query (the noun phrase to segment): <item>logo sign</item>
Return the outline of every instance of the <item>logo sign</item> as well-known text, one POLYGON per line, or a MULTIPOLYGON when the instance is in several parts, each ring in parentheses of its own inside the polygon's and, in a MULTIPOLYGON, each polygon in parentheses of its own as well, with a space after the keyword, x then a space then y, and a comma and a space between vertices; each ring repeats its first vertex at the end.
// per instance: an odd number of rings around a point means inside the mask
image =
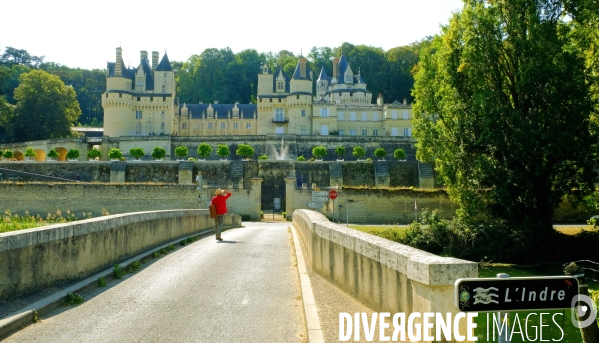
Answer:
POLYGON ((322 208, 324 205, 324 203, 320 202, 310 202, 312 203, 308 203, 307 206, 311 208, 322 208))
POLYGON ((455 302, 460 311, 465 312, 515 311, 524 310, 559 309, 570 308, 573 297, 579 293, 577 278, 566 276, 555 276, 553 277, 525 277, 503 278, 476 278, 458 279, 455 284, 455 302))
POLYGON ((330 190, 328 194, 328 197, 333 200, 337 198, 338 194, 339 193, 335 190, 330 190))

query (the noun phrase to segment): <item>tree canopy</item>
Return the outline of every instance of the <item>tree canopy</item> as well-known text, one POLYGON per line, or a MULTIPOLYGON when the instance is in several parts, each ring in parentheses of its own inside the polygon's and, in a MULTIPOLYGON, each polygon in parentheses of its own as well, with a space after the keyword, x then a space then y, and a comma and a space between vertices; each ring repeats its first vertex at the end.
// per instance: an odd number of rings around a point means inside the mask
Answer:
POLYGON ((71 135, 70 128, 81 112, 73 87, 68 87, 56 76, 41 70, 33 70, 20 76, 20 85, 15 89, 14 96, 17 103, 12 119, 9 125, 14 136, 18 137, 22 141, 38 140, 63 137, 71 135))
POLYGON ((551 215, 564 196, 581 196, 593 190, 594 173, 596 138, 591 132, 590 117, 593 107, 590 95, 590 82, 583 57, 573 46, 570 23, 564 21, 564 11, 573 2, 540 0, 467 0, 461 12, 455 14, 441 36, 436 38, 422 51, 415 81, 414 135, 417 140, 417 157, 421 160, 434 161, 452 199, 460 205, 461 215, 484 214, 510 222, 512 230, 521 230, 521 239, 531 246, 552 235, 551 215))

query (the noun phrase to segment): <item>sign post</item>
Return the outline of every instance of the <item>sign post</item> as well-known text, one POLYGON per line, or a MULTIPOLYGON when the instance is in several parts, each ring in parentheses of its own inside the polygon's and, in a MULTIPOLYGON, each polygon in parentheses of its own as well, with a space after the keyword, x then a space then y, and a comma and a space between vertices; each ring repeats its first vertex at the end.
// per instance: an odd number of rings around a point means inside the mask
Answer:
POLYGON ((333 200, 333 222, 335 219, 335 199, 337 198, 338 194, 339 193, 335 190, 330 190, 328 194, 328 197, 333 200))

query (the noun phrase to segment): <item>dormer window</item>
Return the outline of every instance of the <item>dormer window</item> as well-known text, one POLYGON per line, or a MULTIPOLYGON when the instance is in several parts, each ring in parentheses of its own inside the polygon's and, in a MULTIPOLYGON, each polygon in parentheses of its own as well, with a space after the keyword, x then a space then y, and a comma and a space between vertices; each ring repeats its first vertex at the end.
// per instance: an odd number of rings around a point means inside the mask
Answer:
POLYGON ((282 81, 277 81, 277 90, 283 90, 284 88, 284 82, 282 81))

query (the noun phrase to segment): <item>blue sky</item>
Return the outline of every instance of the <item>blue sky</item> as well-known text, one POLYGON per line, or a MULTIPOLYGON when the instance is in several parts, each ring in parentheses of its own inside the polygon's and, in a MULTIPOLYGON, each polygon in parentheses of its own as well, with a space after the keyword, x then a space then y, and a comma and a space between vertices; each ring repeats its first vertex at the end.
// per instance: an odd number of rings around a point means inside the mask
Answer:
POLYGON ((2 5, 3 14, 0 23, 0 51, 9 46, 25 50, 34 55, 44 55, 46 60, 69 66, 90 69, 105 69, 107 61, 115 61, 115 48, 120 45, 126 63, 137 66, 140 50, 167 52, 170 59, 183 61, 207 48, 231 48, 235 53, 252 47, 260 52, 288 50, 298 55, 302 49, 305 54, 314 46, 336 47, 344 42, 380 47, 385 50, 410 43, 440 32, 440 25, 448 24, 451 13, 462 8, 462 0, 428 0, 412 1, 402 0, 338 1, 319 0, 288 1, 260 0, 256 1, 238 0, 191 1, 187 0, 139 1, 122 0, 88 1, 56 0, 32 1, 6 1, 2 5))

